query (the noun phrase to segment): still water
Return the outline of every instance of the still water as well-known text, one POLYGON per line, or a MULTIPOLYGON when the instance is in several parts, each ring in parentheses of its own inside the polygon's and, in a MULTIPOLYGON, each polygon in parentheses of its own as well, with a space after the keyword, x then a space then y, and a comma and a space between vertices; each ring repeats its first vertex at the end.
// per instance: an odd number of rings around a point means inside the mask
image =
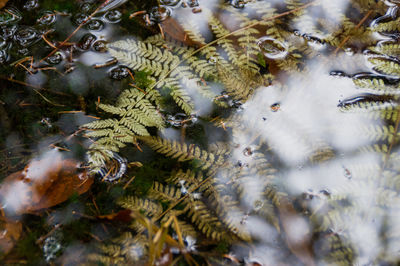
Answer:
POLYGON ((99 1, 10 1, 0 11, 0 137, 1 259, 4 264, 165 265, 397 265, 400 260, 399 132, 400 112, 398 93, 400 85, 399 2, 395 0, 378 1, 344 0, 333 1, 273 0, 225 1, 221 0, 99 1))

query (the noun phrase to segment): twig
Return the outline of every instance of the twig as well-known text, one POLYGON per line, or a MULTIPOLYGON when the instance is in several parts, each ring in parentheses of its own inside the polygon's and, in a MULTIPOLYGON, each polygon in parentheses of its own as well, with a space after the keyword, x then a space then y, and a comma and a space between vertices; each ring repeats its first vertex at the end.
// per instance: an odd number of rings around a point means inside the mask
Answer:
MULTIPOLYGON (((341 48, 346 44, 346 42, 350 40, 351 36, 352 35, 349 35, 343 40, 335 50, 333 53, 334 55, 338 53, 341 48)), ((356 26, 354 29, 356 30, 360 28, 362 25, 369 17, 373 12, 371 9, 356 26)))
POLYGON ((38 91, 44 89, 37 86, 21 81, 6 77, 2 76, 0 76, 0 79, 4 79, 18 84, 27 86, 33 88, 34 91, 39 95, 47 102, 52 105, 56 106, 65 107, 65 105, 54 103, 44 96, 44 95, 38 91))

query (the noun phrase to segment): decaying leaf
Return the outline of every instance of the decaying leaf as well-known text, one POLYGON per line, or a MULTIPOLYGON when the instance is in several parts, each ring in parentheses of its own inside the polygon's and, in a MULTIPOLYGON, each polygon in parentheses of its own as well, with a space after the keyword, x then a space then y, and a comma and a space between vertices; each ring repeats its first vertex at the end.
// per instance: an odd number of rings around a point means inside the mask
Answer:
POLYGON ((22 226, 21 222, 17 221, 3 221, 0 225, 0 251, 3 255, 9 253, 14 246, 17 241, 20 237, 22 230, 22 226))
POLYGON ((9 0, 0 0, 0 9, 4 7, 8 1, 9 0))
POLYGON ((85 169, 81 170, 79 161, 71 159, 63 159, 61 153, 55 150, 49 152, 41 160, 33 160, 26 166, 24 170, 9 175, 3 182, 0 187, 0 192, 2 206, 6 212, 15 214, 32 213, 42 209, 48 208, 63 202, 67 200, 72 194, 76 193, 81 194, 87 191, 93 183, 93 177, 89 175, 85 169))
POLYGON ((160 23, 161 28, 162 28, 166 35, 167 35, 173 39, 181 42, 189 46, 202 47, 204 44, 198 42, 191 39, 187 34, 183 28, 181 24, 171 17, 160 23))
POLYGON ((101 215, 97 216, 97 218, 102 219, 113 221, 115 220, 116 221, 127 222, 125 223, 132 221, 133 219, 131 215, 131 210, 130 210, 127 209, 119 211, 119 212, 106 215, 101 215))
POLYGON ((311 266, 315 266, 314 256, 312 252, 311 235, 308 229, 308 226, 304 220, 300 218, 290 200, 286 198, 282 198, 278 208, 279 215, 285 235, 286 241, 288 246, 291 251, 304 265, 311 266))

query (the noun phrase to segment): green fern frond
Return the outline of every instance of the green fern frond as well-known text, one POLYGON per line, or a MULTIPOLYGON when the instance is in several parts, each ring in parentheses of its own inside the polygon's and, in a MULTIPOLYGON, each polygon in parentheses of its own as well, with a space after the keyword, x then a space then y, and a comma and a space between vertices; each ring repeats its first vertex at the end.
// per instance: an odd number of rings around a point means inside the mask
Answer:
POLYGON ((121 207, 134 211, 139 211, 143 212, 146 216, 154 217, 157 216, 162 213, 162 209, 161 205, 157 202, 146 199, 142 199, 134 196, 128 196, 126 197, 118 200, 117 202, 121 207))
POLYGON ((400 29, 400 18, 395 19, 397 20, 391 20, 393 21, 379 23, 372 28, 373 31, 378 32, 390 32, 399 31, 400 29))
POLYGON ((172 202, 177 200, 181 198, 182 194, 180 190, 172 186, 165 186, 162 184, 158 182, 154 182, 152 187, 148 192, 150 197, 153 198, 163 201, 168 201, 172 202))
POLYGON ((214 164, 221 164, 221 160, 213 154, 205 151, 194 145, 181 144, 176 141, 172 141, 164 139, 157 137, 138 137, 138 139, 142 141, 147 145, 157 152, 158 152, 172 158, 176 158, 178 161, 182 161, 195 160, 199 163, 199 168, 206 169, 210 168, 214 164))
POLYGON ((380 72, 385 74, 392 75, 400 76, 400 63, 396 62, 396 61, 385 58, 376 57, 372 57, 367 60, 370 62, 374 65, 374 69, 380 72))

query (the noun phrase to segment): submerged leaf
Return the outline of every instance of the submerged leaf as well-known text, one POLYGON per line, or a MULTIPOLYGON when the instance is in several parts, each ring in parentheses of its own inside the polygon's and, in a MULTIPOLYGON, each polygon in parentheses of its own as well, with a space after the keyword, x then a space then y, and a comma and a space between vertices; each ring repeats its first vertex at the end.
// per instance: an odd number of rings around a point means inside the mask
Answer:
POLYGON ((0 252, 4 254, 5 254, 9 253, 16 243, 20 237, 22 230, 22 226, 21 222, 17 221, 7 221, 1 225, 0 228, 0 252))
POLYGON ((26 166, 24 170, 9 175, 3 182, 0 187, 0 195, 2 198, 2 206, 8 212, 19 214, 27 213, 31 213, 36 211, 54 206, 67 200, 73 193, 81 194, 87 191, 91 186, 93 182, 93 177, 89 175, 86 170, 80 171, 80 162, 72 159, 62 159, 61 153, 51 151, 42 160, 33 160, 26 166))

